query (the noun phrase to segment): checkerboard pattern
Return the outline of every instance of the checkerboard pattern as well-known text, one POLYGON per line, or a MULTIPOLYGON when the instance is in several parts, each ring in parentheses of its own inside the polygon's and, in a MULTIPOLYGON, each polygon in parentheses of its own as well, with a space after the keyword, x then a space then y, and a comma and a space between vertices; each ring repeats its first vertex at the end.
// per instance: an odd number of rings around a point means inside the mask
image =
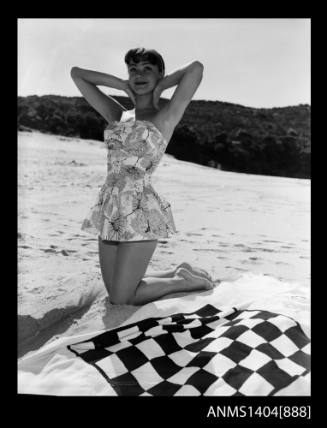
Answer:
POLYGON ((208 304, 191 313, 180 313, 160 318, 150 318, 105 332, 89 340, 67 346, 71 352, 96 368, 100 376, 104 377, 118 396, 201 396, 233 396, 274 395, 301 378, 308 380, 310 371, 310 341, 298 323, 290 317, 262 310, 248 310, 233 308, 229 310, 221 310, 212 305, 208 304))

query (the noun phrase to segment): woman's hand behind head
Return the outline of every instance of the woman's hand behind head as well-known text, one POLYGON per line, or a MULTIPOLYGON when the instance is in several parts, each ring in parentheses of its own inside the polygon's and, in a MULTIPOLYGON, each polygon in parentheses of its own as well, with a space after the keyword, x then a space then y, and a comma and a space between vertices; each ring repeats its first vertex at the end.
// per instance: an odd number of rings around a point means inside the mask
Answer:
POLYGON ((136 102, 135 95, 130 86, 128 80, 124 80, 123 83, 122 90, 126 93, 133 103, 134 107, 136 104, 136 102))

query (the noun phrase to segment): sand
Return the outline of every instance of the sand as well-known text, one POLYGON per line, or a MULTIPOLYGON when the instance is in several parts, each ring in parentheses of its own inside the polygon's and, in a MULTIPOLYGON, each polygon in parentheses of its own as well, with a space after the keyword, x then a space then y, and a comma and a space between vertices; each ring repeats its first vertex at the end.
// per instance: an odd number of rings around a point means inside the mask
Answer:
MULTIPOLYGON (((129 305, 110 305, 100 274, 96 237, 81 231, 81 224, 106 176, 106 149, 102 142, 62 137, 34 132, 19 132, 18 137, 18 331, 19 357, 59 337, 119 326, 139 309, 129 305)), ((171 203, 178 234, 171 238, 159 240, 148 270, 168 270, 185 261, 208 271, 216 282, 217 288, 222 281, 232 282, 244 277, 253 279, 245 282, 247 287, 258 287, 258 280, 264 275, 299 289, 298 310, 303 311, 303 300, 310 298, 310 180, 232 173, 177 160, 166 153, 152 179, 154 188, 171 203)))

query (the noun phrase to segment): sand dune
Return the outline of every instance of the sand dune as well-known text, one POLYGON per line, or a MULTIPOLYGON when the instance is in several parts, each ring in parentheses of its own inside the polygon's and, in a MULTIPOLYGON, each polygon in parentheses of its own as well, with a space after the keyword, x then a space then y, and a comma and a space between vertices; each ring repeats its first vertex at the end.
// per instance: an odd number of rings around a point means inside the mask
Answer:
MULTIPOLYGON (((60 335, 67 335, 86 332, 89 328, 117 326, 138 309, 132 306, 113 306, 108 302, 100 274, 97 250, 97 239, 80 230, 81 224, 106 176, 106 150, 101 142, 33 133, 19 132, 18 143, 18 297, 19 356, 23 355, 60 335)), ((235 280, 244 275, 271 276, 283 283, 292 283, 299 289, 298 309, 303 310, 303 300, 308 304, 310 274, 310 180, 240 174, 222 171, 178 160, 166 154, 152 179, 154 188, 171 203, 178 234, 172 238, 160 240, 148 270, 165 270, 185 261, 207 270, 217 282, 235 280)))

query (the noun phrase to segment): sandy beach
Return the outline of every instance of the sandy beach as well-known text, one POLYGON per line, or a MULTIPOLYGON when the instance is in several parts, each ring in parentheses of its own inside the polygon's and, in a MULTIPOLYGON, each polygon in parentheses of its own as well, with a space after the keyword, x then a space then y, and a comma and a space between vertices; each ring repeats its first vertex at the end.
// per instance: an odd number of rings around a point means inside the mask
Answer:
MULTIPOLYGON (((102 142, 48 135, 36 132, 19 132, 18 141, 18 347, 20 357, 59 337, 89 332, 118 326, 137 311, 137 307, 126 305, 110 305, 100 274, 96 237, 81 231, 81 224, 106 177, 106 149, 102 142)), ((165 155, 152 179, 153 187, 171 203, 178 234, 166 240, 160 240, 149 266, 149 270, 169 270, 184 261, 208 271, 214 279, 218 288, 222 281, 232 282, 250 274, 255 288, 262 276, 272 277, 282 284, 292 284, 300 297, 295 303, 299 311, 310 311, 310 180, 233 173, 177 160, 169 155, 165 155)), ((247 280, 246 286, 251 288, 251 281, 247 280)))

